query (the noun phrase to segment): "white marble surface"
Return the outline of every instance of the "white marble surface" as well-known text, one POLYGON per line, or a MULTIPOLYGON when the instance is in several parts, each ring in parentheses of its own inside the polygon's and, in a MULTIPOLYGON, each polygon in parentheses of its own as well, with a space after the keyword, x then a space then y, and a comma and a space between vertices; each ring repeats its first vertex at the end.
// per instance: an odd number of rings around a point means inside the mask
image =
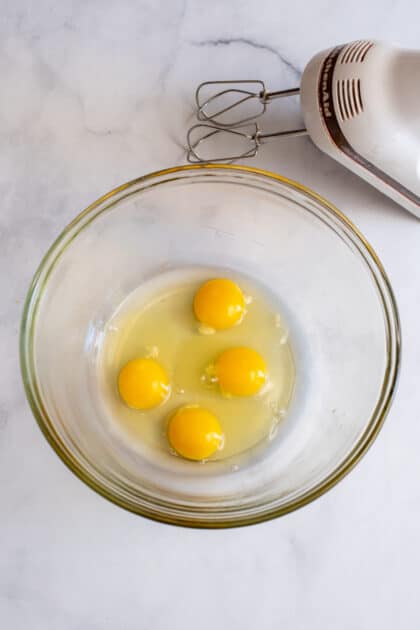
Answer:
POLYGON ((26 288, 42 254, 64 225, 83 207, 113 186, 143 173, 184 161, 182 142, 191 115, 193 88, 203 78, 260 76, 275 88, 294 86, 308 58, 320 49, 357 38, 381 38, 414 47, 419 45, 420 6, 411 0, 294 0, 242 0, 119 0, 2 0, 0 23, 0 258, 1 264, 0 343, 2 360, 0 366, 0 625, 8 630, 82 629, 161 630, 169 628, 216 628, 316 630, 363 630, 419 627, 418 584, 420 513, 419 467, 420 251, 420 222, 315 150, 306 138, 268 145, 255 164, 283 173, 316 189, 342 208, 365 233, 380 254, 394 286, 402 317, 404 352, 399 391, 388 419, 375 445, 350 476, 320 500, 284 518, 251 528, 216 532, 181 529, 153 523, 118 509, 90 491, 64 467, 44 440, 29 411, 20 380, 17 351, 19 319, 26 288))

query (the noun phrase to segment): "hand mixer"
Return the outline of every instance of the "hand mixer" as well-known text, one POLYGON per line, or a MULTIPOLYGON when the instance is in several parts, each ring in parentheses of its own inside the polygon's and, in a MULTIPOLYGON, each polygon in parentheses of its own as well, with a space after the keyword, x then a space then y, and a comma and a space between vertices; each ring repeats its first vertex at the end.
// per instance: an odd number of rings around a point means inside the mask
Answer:
POLYGON ((188 133, 188 161, 193 162, 230 162, 256 156, 260 146, 265 140, 276 137, 309 135, 317 147, 364 179, 420 218, 420 51, 397 49, 383 43, 363 40, 332 48, 317 54, 305 67, 300 88, 269 93, 262 81, 204 82, 196 91, 197 117, 202 122, 191 127, 188 133), (267 133, 253 121, 264 114, 268 105, 275 99, 293 96, 299 94, 305 128, 267 133), (207 143, 222 138, 231 145, 240 140, 241 148, 224 157, 217 155, 211 159, 204 158, 203 149, 207 143), (208 96, 202 97, 210 89, 218 90, 208 96), (252 111, 248 110, 250 105, 256 108, 252 111))

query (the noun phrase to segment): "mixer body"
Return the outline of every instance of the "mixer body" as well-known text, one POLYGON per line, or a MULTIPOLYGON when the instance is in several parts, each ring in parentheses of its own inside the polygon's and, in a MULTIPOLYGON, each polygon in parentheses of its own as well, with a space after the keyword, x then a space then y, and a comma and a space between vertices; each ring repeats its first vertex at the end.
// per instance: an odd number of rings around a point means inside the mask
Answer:
POLYGON ((324 51, 316 55, 305 68, 301 85, 301 104, 306 127, 314 143, 323 151, 357 174, 420 218, 420 51, 400 50, 378 42, 359 41, 324 51))

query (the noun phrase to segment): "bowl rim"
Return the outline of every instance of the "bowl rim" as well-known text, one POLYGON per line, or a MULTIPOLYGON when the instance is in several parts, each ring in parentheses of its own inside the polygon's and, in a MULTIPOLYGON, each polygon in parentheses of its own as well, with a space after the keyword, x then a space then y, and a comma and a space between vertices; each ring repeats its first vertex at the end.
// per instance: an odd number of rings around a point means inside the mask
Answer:
POLYGON ((113 503, 131 512, 165 524, 207 529, 218 529, 244 526, 264 522, 291 512, 315 500, 332 488, 351 471, 364 455, 377 437, 389 410, 396 390, 401 360, 401 340, 400 321, 395 297, 388 277, 376 252, 360 231, 346 215, 322 196, 300 183, 268 170, 242 165, 205 163, 201 164, 176 166, 152 172, 129 181, 113 189, 96 200, 76 216, 61 232, 44 255, 31 281, 23 307, 20 330, 19 347, 21 374, 27 399, 33 414, 45 438, 64 464, 84 483, 99 494, 113 503), (378 401, 361 436, 340 464, 326 477, 300 497, 291 500, 288 504, 270 509, 253 515, 235 516, 235 512, 227 513, 225 519, 200 519, 199 512, 196 517, 174 515, 169 511, 157 511, 144 505, 134 505, 111 492, 80 464, 64 445, 55 431, 54 426, 42 404, 37 399, 31 364, 31 356, 33 348, 33 334, 37 310, 33 302, 38 303, 47 282, 48 276, 41 282, 44 269, 50 265, 50 270, 63 251, 60 246, 69 233, 106 201, 116 197, 131 187, 170 175, 184 172, 205 170, 220 171, 257 175, 283 184, 302 193, 310 199, 320 204, 346 227, 362 245, 373 263, 383 284, 384 296, 381 291, 378 296, 387 317, 387 363, 378 401), (50 258, 59 249, 52 265, 50 258))

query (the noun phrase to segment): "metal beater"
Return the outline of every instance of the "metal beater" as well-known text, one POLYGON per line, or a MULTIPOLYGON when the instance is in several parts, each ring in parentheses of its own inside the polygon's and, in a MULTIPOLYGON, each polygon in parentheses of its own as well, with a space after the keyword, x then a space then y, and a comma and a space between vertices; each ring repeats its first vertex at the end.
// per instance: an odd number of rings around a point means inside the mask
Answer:
POLYGON ((269 103, 276 99, 298 95, 301 90, 297 88, 268 92, 262 80, 239 80, 237 81, 209 81, 201 83, 196 90, 195 97, 197 108, 196 114, 198 119, 207 123, 194 125, 188 130, 187 137, 188 150, 187 158, 190 163, 209 162, 231 162, 241 159, 255 157, 261 145, 265 140, 277 137, 307 135, 307 130, 303 128, 274 132, 265 132, 260 129, 257 124, 245 125, 257 119, 265 113, 269 103), (230 140, 229 145, 239 140, 236 144, 241 149, 230 155, 222 155, 222 149, 226 139, 230 140), (210 139, 217 149, 215 155, 206 155, 210 139), (205 93, 207 88, 217 88, 208 97, 205 93))

